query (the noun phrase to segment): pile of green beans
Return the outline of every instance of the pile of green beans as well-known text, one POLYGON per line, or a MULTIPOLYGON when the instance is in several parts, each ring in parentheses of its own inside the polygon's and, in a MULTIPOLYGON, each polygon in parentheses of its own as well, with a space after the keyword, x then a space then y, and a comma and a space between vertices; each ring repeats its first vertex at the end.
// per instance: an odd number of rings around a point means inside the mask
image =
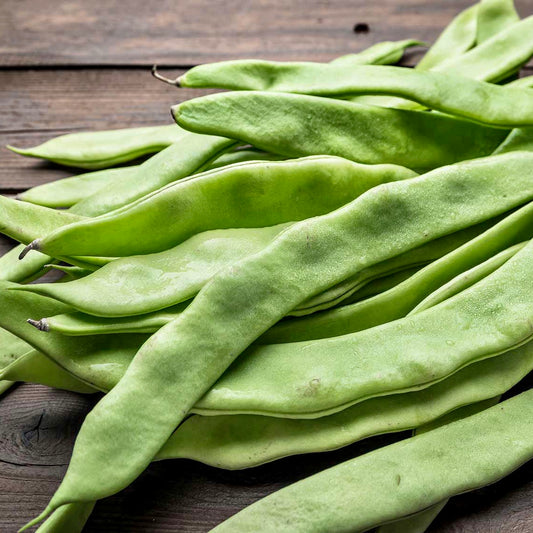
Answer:
POLYGON ((68 134, 16 153, 94 171, 62 179, 1 200, 0 232, 21 243, 0 259, 0 395, 19 381, 99 396, 79 432, 66 475, 44 512, 25 527, 42 522, 39 533, 80 533, 98 501, 127 487, 153 460, 190 459, 223 469, 245 469, 293 455, 329 451, 375 435, 413 430, 414 436, 358 457, 290 486, 254 504, 216 527, 214 531, 377 531, 381 533, 424 532, 451 496, 494 482, 533 457, 532 391, 509 392, 533 371, 533 80, 516 76, 532 55, 533 15, 520 20, 511 0, 482 0, 456 16, 413 70, 395 65, 407 48, 424 44, 413 39, 381 43, 326 63, 237 60, 196 66, 174 81, 153 70, 155 77, 179 87, 222 88, 230 91, 196 98, 172 107, 176 125, 68 134))

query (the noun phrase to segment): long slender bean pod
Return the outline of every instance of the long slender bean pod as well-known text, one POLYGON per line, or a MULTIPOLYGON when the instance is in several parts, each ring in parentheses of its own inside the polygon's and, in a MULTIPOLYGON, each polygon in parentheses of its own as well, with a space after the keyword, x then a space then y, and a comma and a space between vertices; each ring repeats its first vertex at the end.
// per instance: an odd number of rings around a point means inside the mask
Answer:
POLYGON ((531 126, 533 122, 533 90, 509 86, 500 86, 447 73, 423 71, 398 67, 376 66, 358 66, 348 69, 331 65, 314 67, 310 67, 278 76, 277 78, 267 77, 255 87, 238 87, 239 76, 231 77, 231 85, 224 88, 235 89, 243 88, 264 91, 274 91, 321 96, 344 96, 364 94, 396 96, 417 102, 428 108, 482 123, 504 127, 520 127, 531 126))
MULTIPOLYGON (((415 308, 419 303, 454 277, 488 259, 508 247, 532 238, 533 204, 529 203, 496 224, 440 259, 425 267, 408 279, 390 290, 374 297, 300 319, 296 318, 280 322, 268 331, 258 340, 262 343, 292 342, 301 340, 337 336, 365 329, 403 317, 415 308)), ((345 302, 350 303, 349 297, 345 302)))
POLYGON ((388 165, 362 165, 337 157, 319 156, 290 161, 245 163, 206 172, 168 186, 114 213, 89 220, 83 224, 69 226, 52 233, 46 238, 33 243, 30 247, 52 255, 78 255, 99 255, 103 249, 113 250, 113 256, 144 254, 165 250, 202 231, 235 227, 264 227, 326 213, 350 201, 369 189, 383 183, 410 178, 416 174, 406 168, 388 165))
POLYGON ((294 157, 317 154, 335 155, 363 163, 393 163, 416 169, 429 169, 491 153, 507 135, 506 130, 492 128, 440 114, 378 107, 313 96, 255 91, 237 91, 199 97, 173 107, 172 111, 177 122, 183 127, 199 133, 217 134, 239 139, 267 151, 294 157))
POLYGON ((311 532, 340 531, 365 531, 386 522, 419 512, 452 496, 493 483, 513 471, 533 457, 533 425, 526 423, 533 414, 533 389, 480 413, 429 432, 382 448, 336 466, 285 488, 257 502, 215 528, 213 532, 269 531, 311 532))
POLYGON ((332 415, 310 420, 279 418, 251 415, 191 416, 181 425, 158 453, 157 459, 178 458, 188 458, 220 468, 229 469, 248 468, 294 454, 323 452, 341 447, 370 436, 416 428, 465 405, 480 401, 507 391, 533 368, 533 345, 530 343, 507 354, 470 365, 435 385, 419 391, 385 396, 368 400, 332 415))
POLYGON ((70 207, 100 190, 112 180, 124 175, 131 176, 135 175, 138 171, 138 166, 129 166, 102 170, 62 179, 47 183, 31 188, 26 191, 19 194, 17 199, 43 206, 55 208, 63 208, 70 207))
POLYGON ((174 143, 179 142, 186 133, 172 125, 112 130, 91 132, 73 133, 54 138, 38 146, 26 149, 9 146, 10 149, 24 156, 46 159, 64 165, 90 169, 98 169, 112 166, 135 159, 143 155, 159 151, 174 143))

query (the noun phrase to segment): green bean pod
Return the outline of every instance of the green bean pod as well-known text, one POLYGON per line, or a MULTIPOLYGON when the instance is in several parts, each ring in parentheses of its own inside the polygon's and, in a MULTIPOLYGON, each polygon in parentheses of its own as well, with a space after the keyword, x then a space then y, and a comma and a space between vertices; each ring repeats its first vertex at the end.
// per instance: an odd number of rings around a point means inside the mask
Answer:
POLYGON ((349 69, 327 65, 319 65, 292 72, 284 73, 276 78, 265 76, 264 83, 255 87, 239 86, 239 75, 231 77, 231 86, 226 86, 221 83, 216 85, 231 89, 250 89, 262 91, 275 91, 320 96, 381 95, 402 97, 421 104, 425 107, 481 123, 505 128, 531 126, 533 122, 533 91, 517 87, 496 85, 446 73, 423 71, 398 67, 376 66, 357 66, 349 69))
POLYGON ((89 169, 99 169, 109 167, 132 160, 147 154, 157 152, 174 143, 179 142, 186 133, 172 125, 124 129, 66 134, 52 139, 38 146, 24 149, 7 146, 12 150, 21 155, 49 160, 63 165, 89 169))
POLYGON ((503 393, 512 387, 533 369, 533 346, 531 342, 501 356, 470 365, 439 383, 418 391, 389 395, 367 400, 334 414, 316 419, 299 419, 277 418, 253 415, 192 416, 183 422, 157 454, 156 459, 184 458, 191 459, 213 466, 230 470, 254 467, 290 455, 328 451, 342 447, 371 436, 417 428, 449 413, 453 414, 457 408, 503 393))
POLYGON ((89 276, 76 281, 59 284, 33 284, 24 290, 49 296, 68 304, 76 309, 98 316, 112 316, 123 317, 164 309, 192 298, 211 277, 222 268, 231 264, 266 247, 274 238, 290 224, 282 224, 277 226, 262 228, 214 230, 198 234, 177 246, 161 253, 120 258, 104 266, 89 276))
MULTIPOLYGON (((508 210, 517 199, 512 186, 522 189, 525 184, 511 170, 513 163, 530 161, 531 153, 497 157, 508 164, 492 186, 487 160, 464 163, 423 176, 376 187, 337 211, 294 224, 263 250, 219 272, 200 292, 179 318, 164 326, 143 344, 121 379, 87 416, 78 435, 67 474, 46 509, 33 523, 41 520, 64 503, 97 500, 121 490, 140 474, 201 397, 255 339, 301 301, 353 275, 359 270, 413 248, 427 241, 453 232, 496 215, 494 204, 501 194, 506 196, 508 210), (111 475, 94 477, 104 466, 111 475), (513 175, 512 180, 502 180, 502 175, 513 175)), ((475 287, 483 289, 482 300, 489 317, 480 312, 480 302, 473 287, 436 307, 403 320, 402 329, 395 323, 379 327, 381 356, 365 358, 371 367, 386 360, 388 379, 383 380, 383 369, 364 373, 367 384, 359 389, 357 396, 362 399, 376 393, 371 375, 378 381, 381 394, 427 386, 476 361, 507 351, 528 341, 531 334, 527 313, 533 313, 531 254, 533 246, 529 245, 475 287), (465 321, 457 321, 466 312, 470 328, 475 328, 478 334, 466 342, 463 330, 465 321), (403 332, 413 328, 414 337, 403 336, 403 332), (429 354, 439 354, 438 362, 432 359, 429 354), (393 337, 386 328, 397 328, 393 337), (394 366, 399 357, 402 367, 394 366)), ((376 348, 374 333, 358 332, 357 348, 352 345, 345 352, 340 344, 338 353, 364 353, 367 343, 376 348)), ((309 414, 319 406, 321 400, 332 397, 321 384, 306 400, 304 410, 309 414)), ((346 407, 346 399, 334 392, 337 408, 346 407)), ((309 391, 309 366, 301 378, 309 391)), ((323 363, 324 341, 315 341, 323 363)), ((256 362, 256 368, 261 368, 263 361, 269 357, 256 362)), ((350 402, 355 404, 352 388, 350 402)), ((349 343, 349 335, 340 340, 349 343)))
MULTIPOLYGON (((80 328, 77 334, 92 334, 121 331, 122 326, 129 332, 135 327, 141 332, 154 331, 177 316, 184 308, 168 309, 173 305, 193 297, 218 270, 263 249, 282 231, 291 224, 284 224, 272 227, 217 230, 203 232, 192 237, 180 245, 160 253, 120 258, 106 265, 89 277, 75 283, 57 284, 33 284, 21 290, 42 294, 57 299, 88 315, 83 316, 51 318, 37 326, 76 335, 76 327, 80 328), (142 314, 136 319, 121 318, 112 322, 89 317, 127 317, 142 314), (161 284, 162 277, 166 283, 161 284)), ((313 312, 319 308, 326 308, 347 297, 360 286, 379 275, 404 269, 413 265, 425 264, 446 254, 472 239, 490 225, 490 221, 431 241, 419 247, 365 269, 343 282, 301 303, 295 310, 291 310, 290 315, 303 315, 313 312)))
POLYGON ((457 276, 432 293, 415 307, 409 314, 424 310, 452 297, 460 292, 473 285, 493 272, 501 266, 512 257, 526 245, 528 241, 517 244, 506 249, 476 266, 468 270, 457 276))
POLYGON ((398 41, 385 41, 377 43, 366 49, 355 54, 349 54, 335 58, 329 64, 343 64, 348 68, 354 65, 365 64, 370 64, 381 65, 397 63, 402 57, 406 49, 415 46, 427 46, 421 41, 410 39, 398 41))
POLYGON ((70 207, 100 190, 112 180, 122 176, 134 176, 138 171, 139 166, 129 166, 102 170, 62 179, 47 183, 31 188, 26 191, 19 194, 17 198, 21 200, 46 207, 57 208, 65 208, 70 207))
POLYGON ((36 533, 81 533, 93 509, 96 502, 88 502, 86 503, 80 503, 68 504, 55 511, 36 531, 36 533))
POLYGON ((341 158, 318 156, 289 161, 244 163, 199 174, 166 187, 109 215, 88 220, 85 224, 71 225, 50 234, 47 238, 36 241, 29 247, 53 255, 99 255, 103 249, 113 250, 113 256, 125 256, 155 252, 168 249, 202 231, 235 227, 263 227, 324 214, 345 204, 369 189, 383 183, 414 177, 415 173, 405 168, 393 165, 362 165, 341 158))
POLYGON ((526 423, 533 414, 533 390, 529 390, 513 398, 475 415, 412 438, 390 445, 333 467, 276 492, 245 509, 216 527, 212 532, 276 531, 297 532, 364 531, 390 521, 419 512, 452 496, 495 482, 515 470, 533 457, 533 425, 526 423))
POLYGON ((491 153, 507 135, 506 131, 435 113, 378 107, 313 96, 255 91, 239 91, 210 95, 193 99, 173 107, 172 111, 175 119, 182 127, 198 133, 216 134, 238 139, 267 151, 293 157, 317 154, 335 155, 363 163, 392 163, 416 169, 429 169, 491 153), (313 134, 308 135, 311 127, 313 134))
POLYGON ((478 3, 462 11, 450 22, 415 67, 421 70, 429 70, 452 57, 460 56, 472 48, 476 42, 476 38, 478 14, 479 3, 478 3))
POLYGON ((345 306, 302 318, 293 318, 282 321, 263 334, 257 342, 266 343, 290 342, 343 335, 376 326, 405 316, 426 298, 455 277, 476 266, 509 247, 533 237, 532 229, 533 219, 533 203, 529 203, 507 216, 478 235, 473 235, 471 240, 425 267, 403 282, 389 290, 368 299, 353 303, 347 297, 345 306))
POLYGON ((476 34, 476 42, 479 44, 484 42, 496 35, 501 31, 511 26, 521 20, 515 8, 513 0, 480 0, 478 12, 476 34))

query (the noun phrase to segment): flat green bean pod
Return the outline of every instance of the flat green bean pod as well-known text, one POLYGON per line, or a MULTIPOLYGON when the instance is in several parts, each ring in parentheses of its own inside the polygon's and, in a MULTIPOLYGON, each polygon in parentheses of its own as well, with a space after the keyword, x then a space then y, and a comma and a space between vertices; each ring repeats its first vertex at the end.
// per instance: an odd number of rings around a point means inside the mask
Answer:
POLYGON ((90 169, 98 169, 112 166, 135 159, 146 154, 157 152, 176 142, 179 142, 186 133, 172 125, 112 130, 91 132, 73 133, 54 138, 36 147, 24 149, 7 146, 12 150, 21 155, 49 160, 64 165, 90 169))
POLYGON ((346 69, 350 70, 358 65, 375 64, 382 64, 382 58, 386 57, 388 63, 390 59, 394 59, 393 63, 400 59, 405 49, 409 47, 423 45, 424 43, 414 40, 379 43, 365 54, 351 54, 339 57, 329 63, 307 62, 283 62, 248 59, 242 60, 234 60, 205 64, 190 69, 175 81, 178 86, 196 88, 215 88, 261 90, 272 90, 272 83, 276 84, 277 79, 286 77, 293 78, 313 76, 315 72, 327 74, 332 66, 334 72, 346 69), (374 51, 381 55, 384 51, 386 56, 378 57, 374 51))
POLYGON ((506 248, 532 238, 533 212, 533 203, 529 203, 506 217, 477 236, 473 235, 471 240, 420 270, 411 277, 388 291, 359 302, 351 303, 350 298, 346 298, 347 305, 302 318, 293 318, 282 321, 266 332, 257 342, 266 343, 291 342, 317 338, 332 337, 362 330, 405 316, 427 297, 431 298, 431 294, 453 278, 485 261, 506 248))
MULTIPOLYGON (((124 327, 126 332, 139 327, 139 332, 154 331, 177 316, 184 308, 168 309, 172 305, 194 297, 204 284, 220 269, 263 249, 282 231, 291 224, 282 224, 277 226, 261 228, 214 230, 197 234, 181 244, 166 251, 153 254, 120 258, 104 266, 97 272, 75 283, 59 284, 34 284, 21 289, 55 298, 89 315, 77 316, 72 320, 68 317, 46 320, 37 326, 46 330, 53 329, 69 334, 76 334, 76 323, 80 326, 79 334, 115 332, 124 327), (125 317, 144 314, 151 313, 134 319, 120 319, 112 323, 91 318, 90 315, 106 317, 125 317)), ((343 282, 303 302, 289 314, 301 315, 313 312, 319 308, 326 308, 347 297, 360 286, 379 275, 404 269, 412 265, 425 264, 448 253, 473 238, 489 225, 490 221, 434 240, 414 249, 367 268, 343 282)))
POLYGON ((80 380, 70 373, 65 370, 49 358, 38 351, 29 347, 27 352, 19 357, 9 365, 0 370, 0 379, 29 382, 48 386, 54 388, 72 391, 82 393, 93 393, 100 390, 80 380))
POLYGON ((103 250, 114 250, 111 255, 125 256, 155 252, 173 247, 195 234, 203 231, 235 227, 263 227, 324 214, 345 204, 371 188, 384 183, 413 177, 415 173, 405 168, 393 165, 362 165, 341 158, 326 156, 317 156, 287 161, 242 163, 196 175, 168 186, 114 213, 88 220, 83 224, 69 226, 52 233, 46 238, 33 243, 30 247, 52 255, 100 255, 103 250))
POLYGON ((520 18, 515 8, 513 0, 482 0, 479 4, 477 19, 476 36, 477 45, 491 38, 504 29, 518 22, 520 18))
POLYGON ((343 64, 348 68, 354 65, 365 64, 393 64, 398 62, 402 57, 406 49, 415 46, 427 46, 421 41, 410 39, 398 41, 385 41, 377 43, 366 49, 355 54, 349 54, 336 58, 329 63, 332 64, 343 64))
POLYGON ((29 312, 35 316, 46 316, 70 312, 71 308, 55 300, 34 294, 10 290, 15 284, 5 281, 0 283, 0 326, 28 343, 36 352, 13 363, 6 371, 6 375, 19 377, 31 376, 31 379, 43 384, 62 383, 61 388, 68 389, 75 386, 77 391, 83 387, 85 392, 96 390, 106 391, 112 388, 128 366, 139 347, 147 339, 146 335, 134 334, 103 336, 70 337, 53 333, 44 334, 25 322, 29 312), (42 354, 51 359, 56 366, 46 363, 42 354), (63 372, 53 370, 60 366, 63 372), (69 380, 67 373, 72 375, 69 380))
POLYGON ((229 532, 235 533, 261 530, 265 532, 283 531, 288 532, 365 531, 384 523, 419 512, 452 496, 493 483, 515 470, 533 457, 533 425, 526 422, 533 416, 533 390, 530 390, 482 412, 426 433, 379 449, 326 470, 278 491, 243 510, 212 530, 217 533, 229 532))
POLYGON ((96 502, 67 504, 56 511, 36 530, 36 533, 81 533, 93 509, 96 502))
POLYGON ((74 210, 87 216, 96 216, 109 213, 135 201, 171 183, 193 174, 218 156, 236 145, 235 141, 219 137, 193 134, 186 132, 180 139, 180 141, 169 146, 137 167, 137 173, 118 176, 104 187, 75 205, 74 210))
POLYGON ((283 224, 264 228, 214 230, 197 234, 181 244, 161 253, 120 258, 104 266, 89 276, 74 281, 61 284, 50 283, 27 286, 26 290, 55 298, 79 310, 97 316, 115 316, 122 317, 136 315, 169 307, 194 297, 204 284, 222 268, 231 264, 266 247, 274 238, 290 224, 283 224))
POLYGON ((138 171, 138 166, 129 166, 102 170, 88 173, 77 176, 61 179, 31 188, 17 196, 18 199, 38 205, 54 208, 62 208, 71 207, 78 202, 100 190, 112 180, 124 175, 129 176, 135 175, 138 171))
POLYGON ((416 66, 417 69, 424 70, 430 70, 435 66, 453 57, 461 55, 472 48, 476 42, 476 35, 479 3, 478 3, 460 12, 446 27, 416 66))
POLYGON ((315 417, 338 411, 369 397, 411 390, 429 385, 478 360, 497 355, 525 342, 532 335, 529 314, 533 309, 533 300, 526 287, 533 270, 528 263, 533 253, 533 243, 530 243, 496 271, 468 289, 430 309, 377 327, 338 337, 295 343, 252 346, 219 380, 204 397, 195 404, 194 411, 200 414, 235 412, 258 414, 282 413, 287 408, 286 416, 315 417), (326 352, 328 365, 323 363, 326 352))
POLYGON ((533 151, 533 128, 521 128, 519 129, 513 129, 509 135, 495 151, 494 154, 508 153, 514 151, 533 151))
POLYGON ((409 314, 421 311, 434 306, 473 285, 493 272, 501 266, 526 245, 528 241, 515 245, 499 253, 476 266, 468 270, 457 276, 432 293, 415 307, 409 314))
POLYGON ((530 16, 511 25, 464 54, 454 57, 435 66, 432 70, 439 71, 475 79, 487 81, 494 83, 505 79, 511 74, 519 70, 533 56, 533 44, 530 36, 533 30, 533 16, 530 16))
POLYGON ((220 468, 231 469, 249 468, 290 455, 333 450, 371 436, 416 428, 446 414, 455 409, 503 393, 512 387, 533 369, 533 345, 531 342, 504 355, 470 365, 439 383, 419 391, 385 396, 368 400, 332 415, 316 419, 299 419, 276 418, 253 415, 191 416, 177 429, 157 455, 156 459, 187 458, 220 468))
MULTIPOLYGON (((179 318, 164 326, 144 343, 120 380, 87 416, 78 435, 66 476, 46 509, 33 523, 38 522, 64 503, 97 500, 121 490, 141 473, 202 396, 256 338, 302 301, 353 275, 359 270, 413 248, 433 239, 483 221, 525 200, 514 188, 522 191, 528 181, 523 172, 515 175, 512 169, 519 161, 531 163, 531 153, 514 153, 456 165, 427 175, 376 187, 337 211, 297 223, 284 231, 265 249, 219 272, 199 293, 179 318), (506 163, 505 171, 493 185, 490 177, 495 158, 506 163), (503 194, 508 205, 494 205, 503 194), (100 476, 104 465, 109 475, 100 476)), ((400 328, 396 329, 396 346, 387 333, 389 351, 383 350, 380 357, 365 359, 370 365, 386 361, 389 379, 383 380, 383 367, 376 374, 364 373, 367 384, 358 391, 360 398, 377 393, 372 375, 378 380, 381 394, 427 386, 480 359, 506 351, 528 341, 532 330, 526 319, 533 300, 529 290, 533 291, 530 244, 495 272, 474 287, 483 289, 481 310, 494 311, 487 320, 479 310, 481 304, 473 287, 436 307, 403 320, 403 331, 414 328, 421 336, 398 338, 400 328), (469 326, 479 328, 477 337, 466 343, 462 330, 465 322, 457 323, 461 307, 468 315, 469 326), (418 328, 439 326, 439 338, 418 328), (427 358, 431 353, 440 355, 438 363, 427 358), (488 325, 498 318, 497 329, 488 325), (401 368, 393 365, 399 358, 402 362, 401 368), (446 340, 456 341, 455 350, 446 340)), ((318 408, 326 388, 321 385, 306 400, 305 412, 318 408)), ((344 400, 336 391, 334 400, 340 408, 344 400)), ((301 377, 308 391, 309 380, 305 373, 301 377)), ((394 324, 379 327, 380 331, 399 326, 394 324)), ((352 344, 348 351, 352 359, 356 349, 352 344)), ((375 338, 372 334, 371 345, 376 349, 375 338)), ((368 332, 359 332, 359 341, 368 332)), ((256 369, 265 363, 256 360, 256 369)))
POLYGON ((458 161, 482 156, 492 152, 507 134, 506 130, 492 128, 441 114, 363 105, 356 103, 304 95, 255 91, 239 91, 210 95, 193 99, 173 107, 172 111, 176 120, 182 127, 198 133, 218 134, 241 140, 267 151, 293 157, 317 154, 335 155, 363 163, 393 163, 416 169, 430 169, 458 161))
POLYGON ((8 236, 20 242, 25 243, 31 242, 37 235, 41 235, 49 233, 67 224, 79 221, 83 217, 64 211, 56 210, 19 201, 0 195, 0 207, 2 210, 2 217, 0 221, 0 233, 8 236))
POLYGON ((318 65, 281 74, 275 78, 266 76, 255 86, 239 85, 240 80, 239 73, 231 78, 227 84, 217 83, 219 87, 231 89, 249 89, 263 91, 274 91, 321 96, 378 95, 397 96, 420 103, 425 107, 478 122, 501 127, 524 127, 533 125, 533 90, 509 86, 501 86, 447 73, 424 71, 399 67, 363 65, 347 69, 343 66, 325 65, 318 65))

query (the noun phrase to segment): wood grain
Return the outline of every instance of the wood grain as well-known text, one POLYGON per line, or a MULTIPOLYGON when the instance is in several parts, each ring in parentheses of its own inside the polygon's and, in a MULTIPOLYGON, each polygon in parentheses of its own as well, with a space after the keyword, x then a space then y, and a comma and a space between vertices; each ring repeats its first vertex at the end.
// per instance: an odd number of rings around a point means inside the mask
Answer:
MULTIPOLYGON (((379 41, 412 38, 432 42, 442 29, 459 11, 472 4, 472 0, 427 1, 423 0, 382 0, 376 3, 365 0, 260 0, 242 2, 238 0, 215 1, 209 0, 161 0, 157 2, 129 0, 93 0, 89 2, 82 0, 3 0, 0 22, 0 66, 72 65, 150 65, 155 62, 166 65, 183 66, 238 57, 278 59, 328 60, 339 55, 357 51, 379 41), (354 33, 353 27, 364 22, 370 28, 367 33, 354 33)), ((531 14, 531 0, 515 0, 521 15, 531 14)))
MULTIPOLYGON (((172 104, 209 92, 187 89, 177 89, 161 82, 152 77, 149 70, 82 69, 78 70, 46 70, 0 71, 0 188, 4 191, 17 191, 55 179, 76 174, 76 170, 66 168, 19 156, 5 148, 6 144, 25 147, 33 146, 57 135, 84 130, 97 130, 172 123, 170 108, 172 104)), ((178 74, 183 71, 173 70, 170 72, 178 74)))

